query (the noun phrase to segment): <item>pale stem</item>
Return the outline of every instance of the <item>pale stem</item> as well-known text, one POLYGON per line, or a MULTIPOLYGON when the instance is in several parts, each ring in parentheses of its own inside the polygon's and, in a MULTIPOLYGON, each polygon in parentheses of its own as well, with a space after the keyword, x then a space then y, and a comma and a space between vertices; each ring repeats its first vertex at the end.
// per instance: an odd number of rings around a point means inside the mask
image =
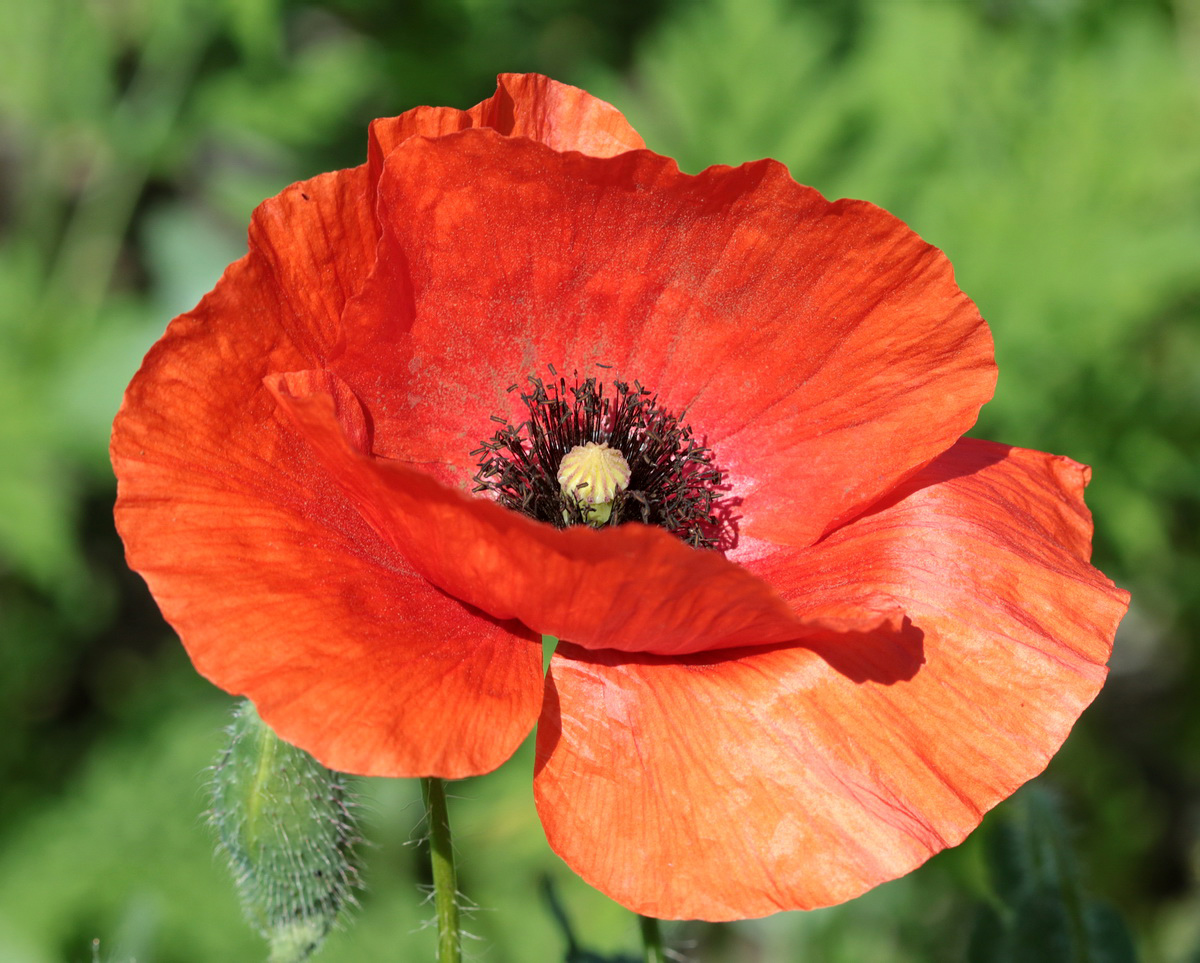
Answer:
POLYGON ((421 782, 429 829, 431 862, 438 935, 437 963, 461 963, 461 937, 457 891, 457 883, 445 790, 445 781, 439 778, 422 778, 421 782))

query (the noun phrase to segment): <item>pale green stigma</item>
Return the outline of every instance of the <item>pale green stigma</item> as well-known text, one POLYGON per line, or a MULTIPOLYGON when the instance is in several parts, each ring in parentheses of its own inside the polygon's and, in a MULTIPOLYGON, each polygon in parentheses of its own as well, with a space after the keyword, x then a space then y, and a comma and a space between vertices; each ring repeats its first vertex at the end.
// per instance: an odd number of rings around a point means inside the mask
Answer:
POLYGON ((557 473, 557 479, 563 493, 576 501, 587 523, 596 527, 606 524, 611 516, 613 502, 617 495, 628 487, 631 474, 628 464, 620 451, 603 443, 588 442, 574 447, 562 458, 557 473))

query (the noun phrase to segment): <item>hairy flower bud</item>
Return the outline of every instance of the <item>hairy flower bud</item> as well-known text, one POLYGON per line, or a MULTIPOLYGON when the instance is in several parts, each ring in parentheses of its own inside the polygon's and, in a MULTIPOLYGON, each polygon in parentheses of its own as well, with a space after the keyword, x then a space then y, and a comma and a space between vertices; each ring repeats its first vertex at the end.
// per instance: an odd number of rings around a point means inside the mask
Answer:
POLYGON ((357 840, 351 795, 344 776, 325 768, 304 752, 279 739, 246 699, 235 708, 229 743, 212 769, 210 821, 217 832, 219 848, 226 853, 247 920, 271 943, 270 963, 301 963, 320 947, 359 880, 352 849, 357 840))

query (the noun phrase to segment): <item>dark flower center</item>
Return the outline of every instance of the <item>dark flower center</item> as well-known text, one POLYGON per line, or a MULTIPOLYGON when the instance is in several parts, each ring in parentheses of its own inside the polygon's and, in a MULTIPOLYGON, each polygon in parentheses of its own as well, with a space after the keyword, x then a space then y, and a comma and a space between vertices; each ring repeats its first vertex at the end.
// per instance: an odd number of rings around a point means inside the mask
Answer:
POLYGON ((498 416, 491 416, 504 427, 471 454, 479 459, 474 492, 488 491, 504 506, 560 528, 578 524, 617 525, 632 521, 663 527, 696 548, 721 547, 723 522, 715 502, 723 476, 713 462, 713 452, 694 438, 690 427, 659 406, 655 395, 641 385, 614 380, 609 391, 596 377, 568 380, 558 376, 548 383, 533 375, 520 397, 529 417, 517 426, 498 416))

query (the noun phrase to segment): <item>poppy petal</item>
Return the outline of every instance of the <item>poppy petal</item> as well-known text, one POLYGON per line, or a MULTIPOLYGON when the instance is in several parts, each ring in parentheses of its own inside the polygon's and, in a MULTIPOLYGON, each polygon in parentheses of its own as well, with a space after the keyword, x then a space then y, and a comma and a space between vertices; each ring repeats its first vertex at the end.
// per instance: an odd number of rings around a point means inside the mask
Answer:
POLYGON ((505 136, 530 138, 559 151, 578 151, 592 156, 605 157, 645 147, 645 143, 616 108, 578 88, 535 74, 502 74, 497 79, 497 89, 493 96, 467 110, 442 107, 419 107, 392 118, 377 119, 370 124, 368 154, 371 185, 377 184, 384 160, 391 151, 412 136, 439 136, 470 128, 488 127, 505 136))
POLYGON ((198 671, 226 691, 248 695, 274 730, 333 769, 366 775, 463 777, 490 771, 506 760, 530 731, 540 707, 541 644, 519 625, 499 625, 466 611, 382 552, 364 553, 352 530, 334 531, 306 519, 305 510, 321 516, 330 510, 318 502, 292 508, 256 505, 225 490, 193 481, 183 500, 178 493, 185 478, 155 471, 155 480, 133 478, 138 494, 125 497, 121 516, 130 562, 143 573, 166 617, 178 631, 198 671), (168 497, 181 505, 173 515, 165 518, 156 505, 168 497), (165 542, 174 546, 168 559, 160 549, 165 542))
POLYGON ((376 272, 347 312, 347 350, 336 361, 339 372, 376 414, 381 454, 426 466, 444 481, 465 484, 476 469, 469 452, 494 433, 493 414, 521 423, 528 416, 509 387, 548 368, 644 384, 713 448, 742 510, 741 534, 773 543, 807 545, 851 517, 954 443, 992 393, 995 377, 990 334, 972 303, 956 288, 950 263, 898 220, 868 203, 826 200, 769 161, 684 176, 670 159, 639 150, 606 159, 558 152, 531 140, 507 139, 490 130, 467 130, 433 140, 411 138, 388 155, 378 189, 383 229, 376 272), (403 323, 380 325, 380 318, 406 318, 403 323))
POLYGON ((865 581, 897 596, 922 630, 919 656, 904 663, 860 640, 847 652, 792 646, 670 660, 560 646, 552 662, 538 738, 537 805, 551 845, 585 880, 635 911, 663 918, 733 919, 837 903, 911 870, 932 854, 961 840, 992 806, 1041 771, 1106 678, 1105 660, 1128 597, 1088 564, 1090 523, 1081 495, 1088 471, 1067 459, 966 440, 929 466, 898 496, 813 548, 810 564, 826 568, 832 580, 865 581))
POLYGON ((839 633, 874 631, 886 636, 902 633, 903 612, 883 593, 832 598, 810 606, 801 619, 766 584, 715 552, 694 550, 661 529, 635 524, 599 532, 583 526, 559 531, 482 499, 470 498, 401 463, 371 458, 356 450, 335 410, 337 401, 310 372, 269 377, 267 383, 319 459, 375 531, 428 579, 450 594, 503 620, 516 618, 534 630, 591 647, 673 654, 805 638, 826 639, 839 633))
MULTIPOLYGON (((500 625, 438 592, 369 529, 315 466, 308 448, 274 418, 275 401, 260 382, 272 365, 298 367, 318 363, 339 340, 339 312, 363 278, 375 242, 366 196, 364 167, 300 183, 258 209, 251 232, 251 248, 195 310, 173 321, 130 385, 114 426, 111 457, 119 480, 116 516, 130 565, 141 573, 200 671, 223 689, 248 695, 276 731, 335 769, 370 774, 464 776, 492 770, 509 756, 532 727, 541 701, 541 644, 520 624, 500 625)), ((317 372, 312 384, 337 399, 342 427, 360 450, 369 445, 369 420, 351 390, 327 372, 317 372)))
MULTIPOLYGON (((341 339, 340 318, 346 302, 359 290, 375 261, 376 232, 364 166, 360 166, 294 184, 256 208, 249 231, 249 252, 236 276, 222 281, 228 295, 235 286, 240 309, 253 313, 241 323, 247 325, 265 321, 268 329, 278 328, 314 367, 325 360, 341 339)), ((258 387, 247 382, 245 389, 258 387)))

